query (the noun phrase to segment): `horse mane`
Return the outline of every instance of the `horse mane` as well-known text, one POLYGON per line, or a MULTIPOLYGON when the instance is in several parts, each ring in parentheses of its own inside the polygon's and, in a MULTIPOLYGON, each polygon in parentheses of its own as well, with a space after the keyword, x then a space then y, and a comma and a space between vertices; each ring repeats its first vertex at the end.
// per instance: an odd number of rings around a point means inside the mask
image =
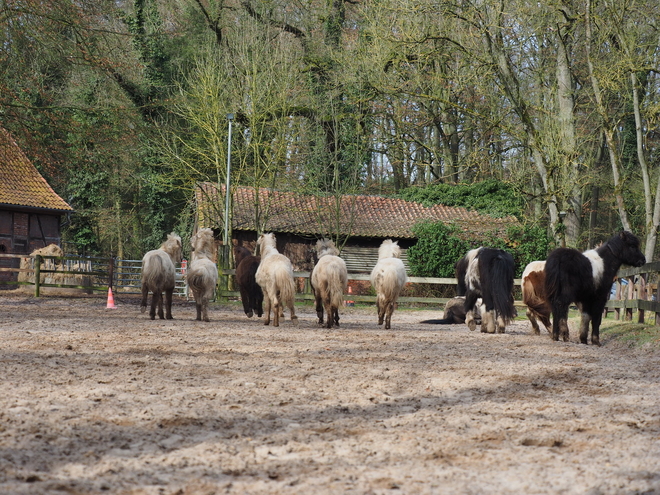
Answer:
POLYGON ((279 253, 276 247, 276 241, 275 237, 273 233, 262 233, 257 241, 257 245, 259 246, 261 256, 264 257, 270 254, 274 254, 279 253))
POLYGON ((393 258, 400 258, 401 249, 398 245, 398 241, 393 241, 390 239, 385 239, 382 243, 378 251, 378 259, 393 258))
POLYGON ((180 236, 173 232, 168 235, 167 240, 162 243, 160 249, 166 252, 172 259, 175 263, 181 262, 182 256, 182 242, 180 236))
POLYGON ((191 237, 191 246, 193 253, 196 258, 201 257, 212 259, 215 249, 215 242, 212 229, 208 228, 199 229, 196 234, 191 237))
POLYGON ((252 252, 246 247, 237 245, 234 245, 233 251, 234 255, 235 266, 238 267, 243 260, 250 256, 252 256, 252 252))
POLYGON ((316 242, 316 247, 318 255, 318 259, 325 255, 339 256, 339 250, 335 246, 334 242, 329 239, 321 239, 316 242))

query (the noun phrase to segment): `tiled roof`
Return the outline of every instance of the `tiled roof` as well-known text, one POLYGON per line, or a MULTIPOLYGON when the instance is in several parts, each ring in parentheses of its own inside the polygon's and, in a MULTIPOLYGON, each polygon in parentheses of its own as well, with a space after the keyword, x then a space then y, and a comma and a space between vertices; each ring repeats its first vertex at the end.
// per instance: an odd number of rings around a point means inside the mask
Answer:
MULTIPOLYGON (((460 207, 449 207, 441 205, 426 207, 419 203, 377 196, 357 195, 347 195, 343 197, 339 209, 335 204, 335 196, 320 197, 288 192, 275 191, 262 188, 259 195, 260 210, 266 212, 269 207, 268 218, 263 231, 282 232, 313 236, 326 235, 338 229, 330 227, 339 223, 341 233, 352 236, 386 238, 415 238, 412 229, 415 224, 423 220, 454 223, 467 232, 484 232, 502 229, 518 222, 514 217, 496 218, 460 207)), ((199 227, 224 228, 224 186, 219 196, 216 185, 204 182, 197 191, 198 218, 199 227)), ((255 219, 255 188, 238 186, 234 194, 232 230, 256 230, 255 219)))
POLYGON ((19 147, 7 130, 0 126, 0 204, 68 211, 73 210, 50 186, 19 147))

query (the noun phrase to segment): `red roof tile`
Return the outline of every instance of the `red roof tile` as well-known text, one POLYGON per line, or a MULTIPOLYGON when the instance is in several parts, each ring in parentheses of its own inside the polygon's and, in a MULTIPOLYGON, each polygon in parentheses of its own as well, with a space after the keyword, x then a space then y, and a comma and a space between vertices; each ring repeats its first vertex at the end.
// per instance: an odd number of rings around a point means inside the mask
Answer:
MULTIPOLYGON (((480 232, 498 230, 519 222, 514 217, 496 218, 460 207, 449 207, 441 205, 426 207, 418 203, 395 198, 360 195, 345 195, 338 207, 334 196, 322 197, 306 195, 290 192, 275 191, 261 188, 259 195, 260 210, 267 219, 263 231, 284 232, 302 235, 327 235, 335 231, 352 236, 386 238, 416 238, 411 229, 416 223, 426 220, 457 224, 462 230, 480 232), (331 227, 338 224, 340 229, 331 227)), ((216 184, 203 183, 197 191, 198 217, 199 227, 224 228, 224 186, 219 196, 216 184)), ((238 186, 234 192, 232 230, 256 230, 255 216, 255 188, 238 186)))
POLYGON ((73 210, 50 186, 19 147, 8 131, 0 126, 0 204, 68 211, 73 210))

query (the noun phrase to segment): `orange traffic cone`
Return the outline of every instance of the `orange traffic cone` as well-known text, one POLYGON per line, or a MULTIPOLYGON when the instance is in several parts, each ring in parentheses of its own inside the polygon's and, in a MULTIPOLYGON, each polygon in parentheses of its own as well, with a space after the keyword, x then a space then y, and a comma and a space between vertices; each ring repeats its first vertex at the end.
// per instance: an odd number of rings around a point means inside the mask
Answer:
MULTIPOLYGON (((347 306, 354 306, 354 301, 352 300, 347 300, 345 302, 347 306)), ((349 284, 348 288, 348 292, 350 296, 352 293, 352 288, 349 284)))
POLYGON ((111 287, 109 287, 108 291, 107 304, 106 308, 109 309, 115 309, 117 308, 114 302, 114 299, 111 287))

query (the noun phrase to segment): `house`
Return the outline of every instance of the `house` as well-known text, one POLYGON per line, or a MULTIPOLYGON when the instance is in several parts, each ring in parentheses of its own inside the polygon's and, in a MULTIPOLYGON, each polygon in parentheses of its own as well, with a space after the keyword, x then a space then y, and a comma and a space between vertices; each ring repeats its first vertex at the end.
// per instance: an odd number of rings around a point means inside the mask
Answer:
MULTIPOLYGON (((59 245, 61 238, 60 229, 62 216, 73 210, 50 186, 23 152, 7 130, 0 126, 0 254, 29 254, 34 250, 54 243, 59 245)), ((18 259, 0 259, 0 266, 18 268, 18 259)), ((14 280, 16 273, 0 272, 0 280, 9 280, 12 275, 14 280)))
MULTIPOLYGON (((314 265, 314 247, 317 239, 339 232, 349 237, 341 255, 346 261, 350 272, 370 272, 377 259, 377 250, 383 240, 388 238, 398 241, 404 252, 403 259, 406 264, 405 250, 417 242, 413 229, 414 225, 422 221, 434 221, 453 222, 465 231, 474 233, 505 229, 509 225, 519 223, 514 217, 496 218, 460 207, 449 207, 441 205, 426 207, 418 203, 395 198, 366 195, 345 195, 339 200, 334 196, 314 196, 263 188, 258 191, 250 187, 238 186, 233 195, 232 240, 253 249, 257 238, 256 209, 258 205, 264 219, 262 231, 276 233, 278 250, 290 258, 296 271, 310 271, 314 265)), ((197 208, 196 228, 212 227, 220 239, 224 230, 224 187, 219 191, 214 183, 202 183, 196 193, 197 208)))

